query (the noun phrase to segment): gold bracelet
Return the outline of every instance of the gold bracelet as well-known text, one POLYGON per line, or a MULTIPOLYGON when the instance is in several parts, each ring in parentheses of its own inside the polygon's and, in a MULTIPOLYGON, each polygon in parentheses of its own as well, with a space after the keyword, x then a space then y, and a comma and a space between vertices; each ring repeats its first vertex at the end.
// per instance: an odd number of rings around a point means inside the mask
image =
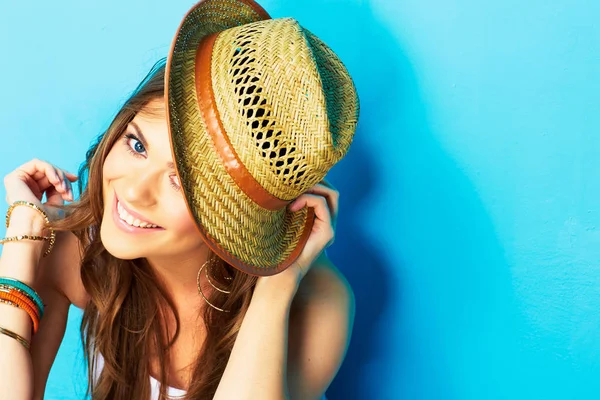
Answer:
MULTIPOLYGON (((13 211, 17 206, 27 206, 34 209, 42 215, 47 225, 50 223, 47 213, 37 205, 33 203, 19 200, 14 202, 9 208, 6 215, 6 227, 8 228, 10 223, 10 219, 13 211)), ((2 239, 8 242, 9 241, 14 241, 27 239, 30 240, 45 240, 49 241, 49 246, 43 255, 43 257, 48 256, 51 252, 55 243, 56 236, 55 232, 52 228, 48 228, 50 231, 50 237, 43 237, 44 239, 35 239, 42 236, 25 235, 21 235, 16 237, 22 239, 8 238, 2 239)))
POLYGON ((0 245, 2 245, 8 242, 13 242, 25 240, 43 241, 47 241, 51 238, 45 236, 25 235, 20 235, 18 236, 12 237, 8 237, 1 239, 0 240, 0 245))
POLYGON ((30 349, 30 343, 24 338, 16 333, 4 328, 0 327, 0 334, 3 334, 16 340, 21 344, 29 351, 30 349))
POLYGON ((9 227, 10 219, 12 213, 14 209, 18 206, 27 206, 35 210, 42 215, 44 219, 47 224, 49 223, 49 219, 47 214, 45 211, 35 204, 30 202, 19 200, 12 203, 9 208, 6 215, 6 225, 7 229, 9 227))
POLYGON ((0 239, 0 245, 4 245, 6 243, 11 242, 15 242, 24 240, 45 241, 49 241, 50 245, 42 257, 46 257, 51 251, 54 244, 54 240, 55 240, 53 236, 48 237, 44 236, 28 235, 18 235, 20 236, 10 237, 0 239))

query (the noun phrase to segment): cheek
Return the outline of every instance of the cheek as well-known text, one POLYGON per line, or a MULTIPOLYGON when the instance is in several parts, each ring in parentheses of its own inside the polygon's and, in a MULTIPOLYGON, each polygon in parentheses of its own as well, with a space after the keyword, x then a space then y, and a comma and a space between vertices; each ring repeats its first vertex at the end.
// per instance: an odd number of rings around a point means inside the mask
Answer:
POLYGON ((111 180, 118 176, 119 172, 125 170, 127 167, 126 162, 126 158, 119 154, 117 147, 116 149, 117 144, 115 144, 107 156, 102 167, 103 171, 102 170, 104 182, 106 182, 111 180))
POLYGON ((104 204, 110 204, 110 199, 106 198, 112 193, 109 189, 109 183, 116 178, 116 171, 120 168, 118 167, 119 161, 117 156, 116 158, 116 152, 114 146, 107 156, 102 166, 102 186, 103 190, 104 204))
POLYGON ((173 223, 173 229, 181 234, 199 236, 196 226, 195 222, 189 212, 182 198, 178 203, 176 210, 172 215, 170 219, 173 223))
POLYGON ((183 198, 170 202, 171 206, 171 211, 167 217, 170 226, 165 226, 169 233, 168 246, 172 251, 179 252, 183 252, 192 251, 202 246, 204 242, 196 226, 196 224, 189 212, 183 198))

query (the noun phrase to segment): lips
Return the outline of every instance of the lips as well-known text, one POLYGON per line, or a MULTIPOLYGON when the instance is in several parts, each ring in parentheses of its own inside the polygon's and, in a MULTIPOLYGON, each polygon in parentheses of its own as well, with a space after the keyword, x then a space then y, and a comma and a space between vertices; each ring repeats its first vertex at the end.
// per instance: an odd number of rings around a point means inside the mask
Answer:
POLYGON ((129 209, 121 202, 119 200, 115 193, 113 208, 113 217, 117 226, 129 233, 146 233, 159 230, 163 230, 165 229, 153 223, 141 215, 129 209), (152 225, 156 225, 158 227, 138 227, 131 225, 127 222, 122 219, 119 212, 118 208, 119 206, 123 208, 129 215, 135 219, 148 223, 152 225))
POLYGON ((145 220, 138 218, 131 214, 123 204, 119 202, 117 205, 117 209, 121 219, 125 221, 131 225, 143 228, 152 227, 156 229, 157 225, 145 220))

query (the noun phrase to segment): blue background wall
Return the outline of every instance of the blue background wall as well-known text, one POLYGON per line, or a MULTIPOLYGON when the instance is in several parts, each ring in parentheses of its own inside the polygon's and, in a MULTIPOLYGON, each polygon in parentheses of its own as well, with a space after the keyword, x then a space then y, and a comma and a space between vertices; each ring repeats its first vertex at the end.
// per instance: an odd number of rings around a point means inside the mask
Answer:
MULTIPOLYGON (((304 0, 285 1, 265 0, 261 3, 274 17, 293 16, 327 42, 339 54, 355 78, 362 100, 362 117, 354 146, 329 176, 342 192, 338 239, 329 254, 354 286, 357 300, 356 332, 347 359, 327 395, 333 399, 596 399, 600 389, 600 310, 600 138, 600 24, 600 5, 592 0, 518 1, 346 0, 342 1, 304 0)), ((0 14, 0 74, 3 78, 0 100, 0 172, 2 176, 35 156, 75 172, 91 140, 107 125, 121 103, 157 59, 165 55, 180 19, 194 2, 187 1, 60 1, 11 2, 0 14)), ((72 310, 67 334, 48 383, 48 399, 74 398, 85 386, 77 330, 81 313, 72 310)))

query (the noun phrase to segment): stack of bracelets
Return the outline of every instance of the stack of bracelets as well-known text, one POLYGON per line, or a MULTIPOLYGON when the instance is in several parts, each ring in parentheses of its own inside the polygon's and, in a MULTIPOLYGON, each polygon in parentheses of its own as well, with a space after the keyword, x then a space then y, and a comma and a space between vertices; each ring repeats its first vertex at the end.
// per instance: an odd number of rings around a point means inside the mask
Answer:
MULTIPOLYGON (((40 297, 31 287, 24 283, 12 278, 4 277, 0 277, 0 303, 6 304, 23 310, 28 314, 32 321, 32 330, 34 334, 37 332, 40 321, 44 313, 44 306, 40 297)), ((49 228, 50 232, 50 236, 22 235, 0 239, 0 244, 24 240, 45 241, 49 242, 48 248, 44 254, 45 257, 50 254, 55 242, 55 233, 53 229, 49 228)), ((20 206, 26 206, 32 208, 41 214, 45 220, 46 224, 50 222, 46 213, 38 206, 32 203, 24 201, 15 201, 9 208, 6 217, 6 227, 9 228, 10 217, 15 207, 20 206)), ((21 336, 7 329, 0 327, 0 333, 16 340, 29 350, 30 346, 29 342, 21 336)))

